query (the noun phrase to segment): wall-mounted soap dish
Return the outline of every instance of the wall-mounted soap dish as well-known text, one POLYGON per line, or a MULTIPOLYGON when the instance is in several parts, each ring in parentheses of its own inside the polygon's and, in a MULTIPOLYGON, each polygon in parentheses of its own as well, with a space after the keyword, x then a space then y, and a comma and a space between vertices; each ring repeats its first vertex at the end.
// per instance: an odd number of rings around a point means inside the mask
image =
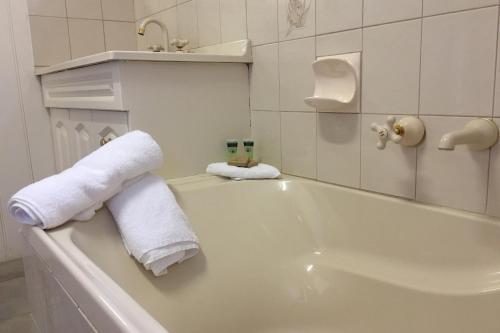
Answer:
POLYGON ((360 53, 350 53, 341 55, 322 57, 318 58, 312 65, 315 77, 315 85, 314 96, 305 98, 305 103, 316 108, 320 112, 336 112, 359 113, 360 53))

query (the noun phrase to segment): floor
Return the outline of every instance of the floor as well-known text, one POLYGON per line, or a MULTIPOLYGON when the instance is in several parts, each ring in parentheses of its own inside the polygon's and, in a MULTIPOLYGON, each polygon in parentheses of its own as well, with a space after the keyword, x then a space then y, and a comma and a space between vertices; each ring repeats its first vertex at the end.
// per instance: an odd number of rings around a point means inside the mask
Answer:
POLYGON ((15 260, 0 264, 0 333, 36 333, 37 330, 31 316, 27 296, 22 260, 15 260))

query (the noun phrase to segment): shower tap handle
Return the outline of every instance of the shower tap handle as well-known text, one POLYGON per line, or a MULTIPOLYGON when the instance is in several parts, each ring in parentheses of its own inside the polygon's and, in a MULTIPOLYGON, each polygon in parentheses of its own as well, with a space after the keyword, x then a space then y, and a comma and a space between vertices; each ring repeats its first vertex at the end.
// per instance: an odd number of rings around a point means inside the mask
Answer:
POLYGON ((386 124, 382 125, 375 123, 371 123, 371 129, 376 133, 378 137, 377 148, 381 150, 385 148, 388 140, 389 140, 395 143, 401 143, 402 137, 396 133, 394 124, 395 126, 396 118, 393 116, 389 116, 386 121, 386 124))

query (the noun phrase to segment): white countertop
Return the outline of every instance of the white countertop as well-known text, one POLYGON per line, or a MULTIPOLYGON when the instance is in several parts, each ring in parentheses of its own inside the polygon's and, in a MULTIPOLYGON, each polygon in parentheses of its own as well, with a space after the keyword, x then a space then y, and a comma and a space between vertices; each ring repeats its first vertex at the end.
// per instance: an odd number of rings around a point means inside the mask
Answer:
POLYGON ((196 49, 188 53, 164 52, 138 51, 111 51, 100 53, 71 60, 50 66, 36 69, 36 75, 42 75, 102 63, 113 61, 135 61, 176 62, 207 62, 230 63, 252 63, 250 41, 246 40, 238 41, 201 48, 196 49))

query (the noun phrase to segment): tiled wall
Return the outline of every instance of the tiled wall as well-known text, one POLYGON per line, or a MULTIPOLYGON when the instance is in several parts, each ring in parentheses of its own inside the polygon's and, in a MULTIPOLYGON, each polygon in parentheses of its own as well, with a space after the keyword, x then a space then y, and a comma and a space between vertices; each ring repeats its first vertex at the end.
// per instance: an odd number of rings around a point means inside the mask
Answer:
POLYGON ((500 216, 500 144, 490 151, 472 152, 461 146, 454 151, 441 151, 437 149, 440 138, 446 132, 462 128, 466 122, 477 117, 499 117, 494 120, 500 125, 500 82, 496 84, 496 103, 495 98, 495 79, 498 33, 498 0, 306 0, 306 6, 311 3, 304 27, 289 30, 287 19, 288 0, 247 0, 248 34, 253 43, 254 62, 251 73, 251 95, 252 129, 258 152, 263 160, 277 165, 286 173, 342 185, 470 211, 500 216), (312 95, 314 85, 311 64, 316 57, 362 51, 362 109, 360 114, 318 113, 304 104, 303 98, 312 95), (409 148, 390 143, 385 150, 377 150, 375 134, 369 129, 372 122, 383 123, 388 115, 411 115, 419 117, 426 124, 427 132, 424 142, 418 148, 409 148))
MULTIPOLYGON (((170 40, 174 38, 189 39, 189 48, 197 48, 247 38, 246 9, 246 0, 166 0, 162 1, 152 0, 135 0, 135 11, 136 23, 139 24, 144 18, 153 17, 163 22, 167 26, 170 40)), ((157 26, 151 25, 147 29, 144 37, 138 36, 138 50, 145 50, 149 46, 155 44, 161 44, 161 32, 157 26)))
POLYGON ((134 9, 133 0, 27 0, 28 2, 35 66, 46 66, 72 59, 109 50, 137 50, 134 20, 134 9))
POLYGON ((0 262, 21 256, 22 244, 18 224, 7 214, 7 203, 10 197, 21 188, 54 172, 54 162, 48 112, 43 105, 40 83, 34 73, 27 5, 25 1, 13 0, 0 0, 0 100, 2 104, 0 111, 0 151, 2 156, 0 163, 0 262))

